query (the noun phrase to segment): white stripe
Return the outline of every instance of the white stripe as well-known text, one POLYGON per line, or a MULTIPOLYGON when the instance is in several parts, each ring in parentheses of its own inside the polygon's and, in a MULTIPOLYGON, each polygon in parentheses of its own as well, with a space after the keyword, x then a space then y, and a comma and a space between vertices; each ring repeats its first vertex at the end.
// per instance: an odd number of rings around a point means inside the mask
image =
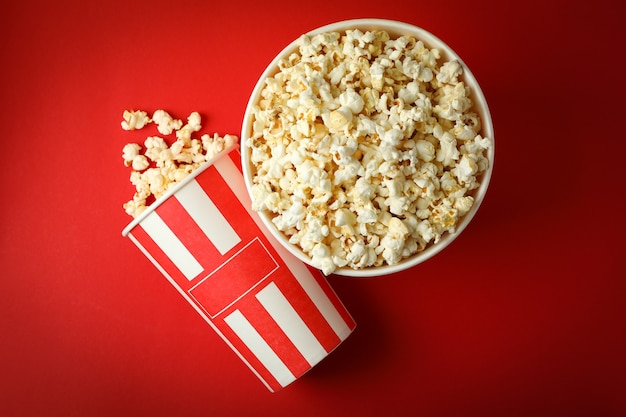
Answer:
POLYGON ((255 296, 274 320, 296 347, 312 367, 325 357, 328 353, 305 323, 274 282, 272 282, 255 296))
POLYGON ((142 220, 141 226, 152 239, 184 275, 190 281, 203 271, 203 267, 187 249, 174 233, 160 217, 156 212, 152 212, 142 220))
POLYGON ((350 335, 351 331, 345 321, 312 276, 310 271, 305 264, 294 256, 278 242, 274 236, 268 231, 266 226, 260 219, 258 214, 251 209, 251 201, 241 173, 230 157, 225 157, 218 160, 215 164, 216 169, 217 169, 253 219, 286 264, 331 327, 340 339, 344 340, 350 335))
POLYGON ((240 238, 224 216, 198 183, 197 181, 193 180, 186 185, 175 194, 176 198, 222 255, 226 253, 241 241, 240 238))
MULTIPOLYGON (((293 257, 285 261, 296 278, 304 290, 311 299, 330 326, 337 335, 343 342, 352 332, 343 318, 314 278, 305 279, 306 275, 310 276, 310 272, 304 263, 300 262, 297 258, 293 257)), ((280 255, 285 259, 283 254, 278 249, 280 255)))
POLYGON ((281 386, 285 386, 294 381, 296 378, 278 356, 244 316, 239 310, 236 310, 224 319, 224 320, 237 335, 268 370, 274 376, 281 386))

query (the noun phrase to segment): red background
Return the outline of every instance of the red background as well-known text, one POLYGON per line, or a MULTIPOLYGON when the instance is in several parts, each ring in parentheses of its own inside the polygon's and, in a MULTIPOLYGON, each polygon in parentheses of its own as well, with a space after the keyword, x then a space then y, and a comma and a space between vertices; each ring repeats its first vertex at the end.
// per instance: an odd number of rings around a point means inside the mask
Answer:
POLYGON ((625 37, 617 1, 423 1, 293 2, 179 1, 35 2, 27 0, 3 5, 0 14, 0 121, 1 135, 0 274, 0 416, 229 416, 622 416, 626 415, 626 327, 624 246, 624 68, 620 63, 625 37), (361 280, 331 276, 330 281, 359 324, 348 340, 307 375, 279 393, 270 393, 120 231, 130 220, 120 205, 133 194, 120 154, 124 143, 144 140, 147 131, 126 132, 119 128, 123 109, 166 110, 183 119, 193 110, 202 113, 206 132, 239 134, 244 108, 255 81, 275 53, 303 32, 334 21, 360 17, 391 18, 418 25, 436 34, 458 52, 480 82, 491 109, 496 133, 496 162, 490 191, 474 221, 447 250, 413 269, 393 276, 361 280))

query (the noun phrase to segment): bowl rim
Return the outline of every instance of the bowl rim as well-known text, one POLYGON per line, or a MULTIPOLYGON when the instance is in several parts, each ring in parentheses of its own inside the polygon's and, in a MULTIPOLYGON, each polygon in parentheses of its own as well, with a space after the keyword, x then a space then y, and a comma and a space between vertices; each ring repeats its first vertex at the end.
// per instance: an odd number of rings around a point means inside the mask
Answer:
MULTIPOLYGON (((464 61, 449 45, 427 30, 415 25, 395 20, 375 18, 362 18, 338 21, 315 28, 297 37, 282 49, 265 68, 259 77, 251 93, 246 106, 242 123, 240 141, 243 177, 247 190, 251 197, 252 173, 248 158, 250 150, 246 143, 250 136, 248 133, 251 127, 252 109, 264 85, 264 80, 270 75, 277 72, 278 62, 294 50, 302 35, 311 36, 328 32, 344 32, 351 29, 368 30, 385 30, 393 36, 410 35, 423 42, 430 49, 439 49, 444 60, 457 59, 463 68, 463 81, 470 87, 474 106, 481 119, 481 135, 490 139, 491 147, 487 151, 489 166, 482 176, 479 187, 474 191, 474 203, 469 212, 465 214, 458 224, 454 233, 445 233, 437 243, 432 244, 422 251, 408 257, 395 264, 355 269, 347 267, 338 267, 332 274, 350 277, 363 278, 389 275, 409 269, 428 260, 450 245, 471 222, 483 202, 491 180, 495 158, 495 140, 493 122, 487 101, 478 81, 464 61)), ((313 267, 310 257, 294 244, 289 243, 287 237, 274 226, 267 213, 257 212, 262 222, 274 237, 291 253, 304 263, 313 267)))

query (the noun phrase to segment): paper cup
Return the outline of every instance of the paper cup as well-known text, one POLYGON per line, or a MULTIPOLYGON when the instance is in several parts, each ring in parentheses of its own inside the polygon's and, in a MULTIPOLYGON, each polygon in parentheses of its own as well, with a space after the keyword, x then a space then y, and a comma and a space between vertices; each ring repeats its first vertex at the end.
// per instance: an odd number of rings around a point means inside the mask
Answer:
POLYGON ((351 334, 355 327, 355 322, 321 273, 314 273, 276 241, 264 226, 257 214, 251 210, 251 203, 242 177, 239 152, 232 149, 208 162, 154 203, 123 230, 122 234, 131 240, 271 391, 276 391, 288 385, 317 364, 351 334))

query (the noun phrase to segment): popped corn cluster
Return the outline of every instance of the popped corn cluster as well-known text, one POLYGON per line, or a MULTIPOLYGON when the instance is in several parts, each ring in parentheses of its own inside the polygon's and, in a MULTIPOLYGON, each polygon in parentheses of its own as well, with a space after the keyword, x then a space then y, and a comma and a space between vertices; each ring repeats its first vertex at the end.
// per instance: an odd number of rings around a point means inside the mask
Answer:
POLYGON ((481 122, 473 107, 469 87, 462 81, 463 67, 457 60, 442 62, 440 50, 427 48, 422 41, 406 35, 393 40, 386 31, 349 30, 344 33, 333 32, 299 38, 297 51, 280 61, 278 73, 266 79, 259 102, 254 105, 252 134, 245 144, 250 148, 253 167, 253 210, 271 212, 274 225, 313 259, 312 263, 327 275, 339 267, 362 268, 396 263, 438 241, 446 233, 453 233, 458 223, 474 204, 473 191, 479 186, 480 176, 488 167, 487 151, 491 146, 491 139, 480 136, 481 122))
POLYGON ((182 120, 175 119, 163 110, 156 110, 151 118, 143 111, 126 110, 123 114, 121 125, 124 130, 131 130, 140 129, 153 122, 157 125, 157 129, 160 134, 166 136, 175 132, 176 138, 169 146, 165 138, 158 136, 148 136, 143 143, 145 150, 140 144, 130 143, 124 146, 122 156, 125 166, 131 167, 130 181, 135 186, 136 191, 132 199, 123 205, 127 214, 136 217, 143 212, 152 201, 160 197, 171 187, 181 181, 205 162, 213 158, 222 151, 235 145, 238 141, 238 137, 233 135, 220 136, 216 133, 212 136, 205 134, 201 135, 200 140, 191 136, 201 129, 201 118, 198 112, 192 112, 187 119, 187 123, 183 125, 182 120))

